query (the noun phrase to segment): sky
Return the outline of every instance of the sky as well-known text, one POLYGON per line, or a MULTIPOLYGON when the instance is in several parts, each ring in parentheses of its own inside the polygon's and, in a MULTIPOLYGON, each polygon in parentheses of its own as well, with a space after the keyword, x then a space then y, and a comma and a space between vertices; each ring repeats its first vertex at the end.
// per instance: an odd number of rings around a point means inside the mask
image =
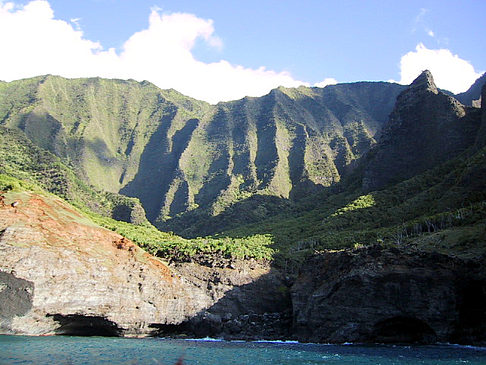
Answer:
POLYGON ((301 85, 322 87, 332 83, 363 81, 389 81, 409 84, 424 68, 431 71, 438 87, 457 93, 465 91, 486 69, 486 0, 438 0, 432 1, 352 0, 204 0, 0 0, 0 80, 8 81, 47 74, 69 77, 98 77, 147 80, 164 89, 173 88, 186 95, 213 103, 241 98, 245 96, 260 96, 279 86, 296 87, 301 85))

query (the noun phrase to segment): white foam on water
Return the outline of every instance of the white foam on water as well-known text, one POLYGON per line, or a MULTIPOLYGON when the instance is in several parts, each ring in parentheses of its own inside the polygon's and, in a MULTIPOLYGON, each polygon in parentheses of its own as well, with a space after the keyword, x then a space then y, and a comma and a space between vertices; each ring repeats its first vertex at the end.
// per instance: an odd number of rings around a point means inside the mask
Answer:
POLYGON ((183 340, 188 341, 211 342, 225 342, 225 340, 224 339, 216 338, 207 337, 203 338, 199 338, 185 339, 183 340))
POLYGON ((256 340, 250 342, 259 343, 271 343, 288 344, 300 344, 300 342, 299 341, 291 340, 256 340))
POLYGON ((441 343, 440 343, 436 344, 439 345, 448 346, 452 347, 466 349, 472 349, 477 350, 486 351, 486 347, 484 346, 463 345, 459 344, 441 343))

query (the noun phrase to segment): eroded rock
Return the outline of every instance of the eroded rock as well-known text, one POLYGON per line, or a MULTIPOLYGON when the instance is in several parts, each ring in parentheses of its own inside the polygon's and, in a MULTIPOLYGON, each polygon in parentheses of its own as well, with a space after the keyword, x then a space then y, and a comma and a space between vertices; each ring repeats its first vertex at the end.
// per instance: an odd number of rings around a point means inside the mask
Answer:
POLYGON ((237 316, 251 311, 260 313, 282 307, 282 303, 269 300, 278 297, 282 283, 279 274, 271 272, 269 264, 245 261, 221 264, 201 265, 197 263, 175 263, 169 266, 148 254, 130 241, 111 231, 96 226, 58 198, 25 193, 6 193, 6 205, 0 208, 0 288, 2 292, 0 303, 1 333, 38 335, 43 334, 114 335, 137 336, 177 333, 186 330, 195 334, 194 328, 185 326, 191 318, 199 318, 207 309, 209 314, 203 317, 201 333, 218 333, 218 328, 212 330, 214 319, 228 312, 237 316), (10 207, 11 200, 21 202, 16 209, 10 207), (254 290, 261 291, 261 295, 254 295, 254 290))
POLYGON ((377 342, 428 343, 441 342, 486 344, 486 274, 484 270, 485 257, 475 260, 465 260, 439 254, 375 246, 354 251, 328 252, 315 255, 302 270, 301 274, 292 289, 292 297, 294 313, 294 332, 301 341, 323 342, 377 342))

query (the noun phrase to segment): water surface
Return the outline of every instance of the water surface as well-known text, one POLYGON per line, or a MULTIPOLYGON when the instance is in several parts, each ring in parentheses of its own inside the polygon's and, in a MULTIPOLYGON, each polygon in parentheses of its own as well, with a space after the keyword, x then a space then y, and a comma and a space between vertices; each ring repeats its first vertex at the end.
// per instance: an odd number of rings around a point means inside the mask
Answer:
POLYGON ((332 345, 291 343, 215 341, 160 339, 153 338, 139 339, 95 337, 79 337, 57 336, 46 337, 0 336, 0 364, 161 364, 172 365, 182 356, 185 364, 221 365, 232 364, 358 364, 388 365, 395 364, 437 364, 441 365, 458 364, 486 364, 486 348, 465 347, 449 345, 419 346, 394 346, 332 345))

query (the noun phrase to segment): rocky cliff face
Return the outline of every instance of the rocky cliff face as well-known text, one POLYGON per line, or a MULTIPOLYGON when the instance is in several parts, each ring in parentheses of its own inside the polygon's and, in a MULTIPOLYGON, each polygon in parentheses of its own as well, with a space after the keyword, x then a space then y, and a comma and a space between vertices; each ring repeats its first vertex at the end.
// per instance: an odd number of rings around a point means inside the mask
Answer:
POLYGON ((280 272, 254 260, 236 261, 220 258, 195 258, 190 262, 177 262, 168 266, 113 232, 99 228, 57 198, 25 192, 4 194, 0 211, 0 332, 6 334, 56 334, 122 336, 167 335, 211 336, 232 339, 295 339, 314 342, 442 342, 486 344, 486 258, 464 259, 435 253, 402 248, 384 248, 380 246, 318 254, 307 260, 293 286, 280 272))
POLYGON ((201 315, 218 301, 228 303, 215 314, 220 318, 227 313, 236 317, 249 311, 256 313, 280 311, 283 304, 263 299, 269 297, 278 298, 282 281, 278 275, 269 275, 269 266, 254 262, 237 262, 213 268, 197 264, 183 263, 171 268, 149 255, 129 241, 114 233, 96 226, 57 198, 24 192, 4 194, 0 210, 0 332, 20 334, 135 335, 147 335, 161 333, 165 329, 185 323, 191 318, 201 315), (235 287, 249 285, 266 275, 259 287, 267 296, 253 296, 242 290, 239 294, 233 291, 229 299, 224 296, 235 287), (16 200, 17 206, 10 206, 16 200))
POLYGON ((483 86, 481 96, 481 107, 482 111, 481 118, 481 124, 476 141, 476 146, 479 148, 486 146, 486 82, 483 86))
POLYGON ((292 289, 292 298, 294 313, 294 331, 299 340, 317 342, 377 342, 428 343, 441 342, 486 344, 486 273, 484 269, 485 257, 472 260, 464 260, 434 253, 408 251, 401 249, 386 249, 376 246, 358 250, 319 254, 307 263, 292 289))
POLYGON ((398 96, 395 107, 383 129, 378 143, 368 157, 362 185, 365 190, 369 191, 381 188, 387 185, 409 178, 436 166, 456 156, 473 145, 480 125, 480 110, 476 108, 467 108, 454 98, 440 92, 435 85, 432 76, 429 71, 424 71, 409 87, 398 96))

